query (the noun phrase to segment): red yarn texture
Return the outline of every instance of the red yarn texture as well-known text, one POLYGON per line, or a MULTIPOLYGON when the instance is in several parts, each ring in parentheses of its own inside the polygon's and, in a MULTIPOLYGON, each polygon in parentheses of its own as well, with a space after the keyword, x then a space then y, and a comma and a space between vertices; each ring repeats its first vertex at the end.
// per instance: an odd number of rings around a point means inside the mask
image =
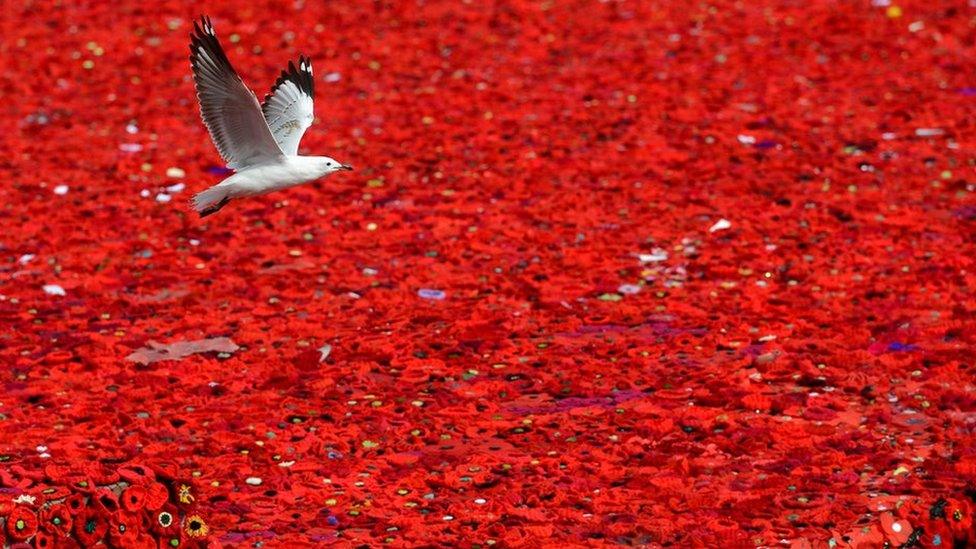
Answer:
POLYGON ((962 1, 639 1, 635 0, 363 1, 117 2, 24 0, 5 4, 0 20, 0 485, 0 545, 101 542, 130 547, 117 528, 121 516, 134 517, 140 544, 168 546, 167 535, 144 501, 169 510, 186 544, 240 546, 480 546, 881 547, 974 545, 976 273, 976 126, 976 8, 962 1), (186 202, 227 175, 200 118, 187 61, 191 20, 210 14, 231 61, 260 98, 299 52, 314 59, 317 121, 304 137, 302 152, 332 156, 357 168, 313 184, 232 204, 201 221, 186 202), (118 484, 132 464, 144 464, 148 480, 118 484), (97 488, 116 492, 118 511, 89 492, 97 488), (184 483, 194 500, 180 501, 184 483))

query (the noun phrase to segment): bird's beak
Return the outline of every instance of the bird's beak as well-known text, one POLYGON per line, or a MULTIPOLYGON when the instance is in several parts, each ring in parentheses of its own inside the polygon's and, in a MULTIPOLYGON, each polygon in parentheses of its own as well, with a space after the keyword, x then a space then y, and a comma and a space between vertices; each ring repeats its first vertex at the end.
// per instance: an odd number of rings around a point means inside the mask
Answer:
POLYGON ((349 171, 353 171, 353 167, 348 165, 341 165, 341 169, 349 171))

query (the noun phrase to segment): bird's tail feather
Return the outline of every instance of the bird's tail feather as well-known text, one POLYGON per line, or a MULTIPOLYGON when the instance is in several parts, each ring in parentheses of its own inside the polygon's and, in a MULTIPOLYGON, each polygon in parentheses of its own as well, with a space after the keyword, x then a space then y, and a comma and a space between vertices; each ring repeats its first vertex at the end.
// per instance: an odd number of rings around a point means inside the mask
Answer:
POLYGON ((199 214, 219 203, 229 196, 227 187, 221 188, 218 184, 205 190, 195 195, 193 201, 193 207, 199 214))

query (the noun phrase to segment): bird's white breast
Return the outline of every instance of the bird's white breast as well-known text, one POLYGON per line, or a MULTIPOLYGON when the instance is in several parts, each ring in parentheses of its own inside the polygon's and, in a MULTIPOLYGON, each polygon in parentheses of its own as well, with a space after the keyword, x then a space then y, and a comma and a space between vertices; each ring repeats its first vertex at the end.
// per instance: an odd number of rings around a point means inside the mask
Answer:
POLYGON ((316 161, 309 157, 295 156, 285 156, 279 161, 274 163, 252 166, 240 171, 220 184, 231 187, 232 196, 239 197, 259 195, 305 183, 321 177, 321 172, 316 161))

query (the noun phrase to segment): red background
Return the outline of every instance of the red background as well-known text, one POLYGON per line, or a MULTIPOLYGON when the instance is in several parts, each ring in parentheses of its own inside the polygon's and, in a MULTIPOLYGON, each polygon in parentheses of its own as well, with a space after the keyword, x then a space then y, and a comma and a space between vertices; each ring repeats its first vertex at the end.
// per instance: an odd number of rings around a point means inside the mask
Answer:
POLYGON ((963 2, 686 1, 258 2, 17 2, 0 14, 0 363, 0 455, 9 493, 59 483, 45 465, 164 463, 191 479, 213 543, 298 547, 304 542, 533 546, 543 543, 750 547, 792 541, 797 546, 964 543, 974 534, 967 488, 976 472, 974 370, 974 55, 976 10, 963 2), (186 204, 191 195, 219 181, 221 162, 199 118, 187 62, 190 20, 209 13, 234 65, 261 98, 289 59, 308 53, 316 67, 316 122, 305 136, 302 152, 329 155, 358 168, 322 182, 231 205, 201 222, 186 204), (226 336, 242 347, 228 356, 207 353, 141 366, 125 358, 151 341, 168 343, 226 336), (180 181, 188 187, 163 204, 154 197, 180 181), (442 290, 445 299, 422 298, 420 289, 442 290), (45 294, 46 284, 61 285, 65 296, 45 294), (323 363, 316 348, 334 347, 323 363), (722 218, 732 227, 708 232, 722 218))

